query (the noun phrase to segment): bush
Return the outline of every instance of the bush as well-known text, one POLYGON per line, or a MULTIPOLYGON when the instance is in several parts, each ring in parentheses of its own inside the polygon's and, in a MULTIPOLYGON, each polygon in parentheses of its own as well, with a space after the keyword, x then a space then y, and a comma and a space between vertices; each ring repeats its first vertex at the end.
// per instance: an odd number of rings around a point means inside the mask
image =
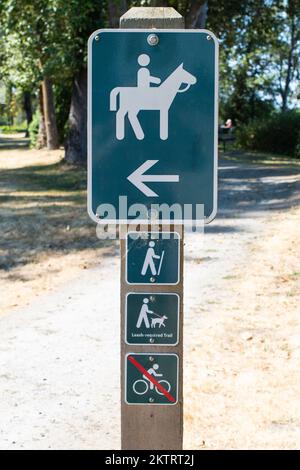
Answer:
POLYGON ((300 158, 300 112, 296 111, 289 111, 282 113, 277 113, 265 119, 256 120, 246 125, 242 126, 236 131, 237 145, 244 149, 254 150, 284 155, 292 157, 300 158))
POLYGON ((12 125, 14 126, 2 125, 4 126, 0 126, 0 131, 4 134, 12 134, 17 133, 26 132, 26 127, 25 125, 17 126, 12 125))
POLYGON ((256 96, 254 97, 244 96, 240 96, 235 93, 226 101, 221 99, 220 104, 220 113, 221 121, 224 122, 230 117, 233 121, 233 125, 238 127, 242 125, 245 125, 252 121, 256 120, 265 119, 266 116, 271 116, 276 110, 273 105, 272 101, 267 100, 263 100, 256 96))
POLYGON ((28 130, 30 139, 30 146, 31 148, 35 148, 36 147, 39 129, 40 117, 40 113, 37 111, 34 115, 32 121, 29 126, 28 130))

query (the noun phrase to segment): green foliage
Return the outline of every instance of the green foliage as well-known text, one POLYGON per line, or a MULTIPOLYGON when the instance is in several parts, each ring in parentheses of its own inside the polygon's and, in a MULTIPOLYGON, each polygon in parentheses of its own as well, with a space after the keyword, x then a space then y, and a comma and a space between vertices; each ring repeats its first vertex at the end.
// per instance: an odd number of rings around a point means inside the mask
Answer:
POLYGON ((232 119, 234 126, 237 127, 257 119, 265 118, 271 115, 275 110, 273 102, 270 100, 264 100, 254 94, 248 96, 247 94, 243 95, 239 95, 238 93, 233 93, 227 100, 221 101, 220 108, 220 116, 221 122, 225 122, 228 118, 232 119))
POLYGON ((10 134, 17 133, 26 132, 26 124, 22 125, 20 125, 14 126, 15 125, 10 126, 6 125, 0 125, 0 132, 4 134, 10 134))
POLYGON ((0 0, 0 79, 22 90, 30 90, 32 95, 38 96, 38 90, 41 82, 46 76, 54 86, 54 94, 56 94, 56 106, 58 130, 61 140, 63 140, 64 129, 69 110, 73 79, 76 75, 86 64, 87 39, 94 30, 104 26, 102 19, 104 6, 107 2, 99 0, 52 0, 0 0), (64 89, 63 94, 58 90, 64 89))
POLYGON ((260 111, 255 104, 264 101, 272 101, 276 107, 280 106, 282 111, 295 106, 297 73, 299 78, 300 32, 300 0, 257 0, 237 1, 229 0, 225 2, 210 0, 209 5, 207 27, 215 32, 221 40, 220 57, 220 93, 221 99, 230 109, 230 114, 235 116, 237 122, 246 123, 259 117, 260 111))
POLYGON ((38 137, 40 120, 40 114, 38 110, 34 115, 31 123, 30 124, 28 129, 30 141, 30 146, 31 148, 35 148, 36 146, 38 137))
MULTIPOLYGON (((0 80, 5 86, 7 95, 5 103, 0 105, 0 121, 12 124, 17 109, 20 105, 15 98, 19 91, 29 90, 32 96, 37 97, 41 80, 46 76, 53 82, 58 130, 62 142, 66 129, 66 122, 69 112, 72 83, 74 79, 87 64, 87 41, 90 34, 96 29, 106 27, 118 27, 119 16, 132 6, 173 6, 187 19, 187 26, 192 25, 191 18, 197 12, 204 0, 67 0, 0 0, 0 80)), ((274 113, 274 108, 288 109, 295 107, 297 91, 296 82, 299 78, 300 34, 300 0, 208 0, 207 29, 211 29, 220 39, 220 82, 221 120, 232 118, 236 127, 246 132, 248 123, 264 120, 274 113)))
POLYGON ((66 11, 61 0, 35 0, 34 2, 27 0, 0 0, 3 5, 3 15, 1 19, 5 41, 4 47, 6 62, 5 74, 9 77, 11 81, 23 87, 35 83, 42 79, 43 75, 53 76, 59 73, 63 78, 65 70, 65 55, 64 46, 68 33, 66 30, 67 20, 66 11))
POLYGON ((266 119, 264 118, 255 120, 242 126, 236 130, 237 144, 240 148, 284 155, 292 157, 300 158, 300 112, 294 111, 284 112, 276 113, 266 119))

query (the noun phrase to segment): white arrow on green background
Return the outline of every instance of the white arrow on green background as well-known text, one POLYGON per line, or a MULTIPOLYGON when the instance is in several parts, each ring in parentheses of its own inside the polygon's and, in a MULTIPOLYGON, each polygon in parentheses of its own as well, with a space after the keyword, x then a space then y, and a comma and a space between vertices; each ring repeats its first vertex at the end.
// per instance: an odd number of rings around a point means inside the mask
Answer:
POLYGON ((150 189, 144 182, 159 182, 163 183, 170 182, 179 182, 179 175, 158 175, 154 174, 150 175, 149 174, 145 175, 144 173, 160 161, 158 160, 147 160, 132 173, 126 178, 144 194, 148 197, 158 197, 159 195, 150 189))

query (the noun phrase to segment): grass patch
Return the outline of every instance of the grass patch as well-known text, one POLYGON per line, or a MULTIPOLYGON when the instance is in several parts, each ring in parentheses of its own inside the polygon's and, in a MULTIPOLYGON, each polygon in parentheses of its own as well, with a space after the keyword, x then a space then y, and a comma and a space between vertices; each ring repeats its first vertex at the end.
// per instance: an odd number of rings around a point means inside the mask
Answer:
POLYGON ((239 162, 256 164, 275 165, 282 165, 293 166, 300 167, 300 161, 293 158, 282 155, 282 156, 269 153, 256 152, 252 151, 230 150, 232 151, 220 152, 220 156, 222 159, 239 162))
POLYGON ((11 126, 3 125, 5 126, 0 126, 0 132, 2 132, 4 134, 23 133, 25 133, 27 130, 26 126, 11 126))
POLYGON ((72 192, 86 189, 86 170, 83 168, 73 167, 61 162, 47 165, 37 165, 27 166, 22 168, 2 170, 1 173, 1 180, 5 185, 9 187, 13 185, 16 191, 20 191, 29 190, 34 192, 37 191, 57 191, 72 192))
MULTIPOLYGON (((7 272, 14 268, 38 261, 46 256, 50 257, 59 254, 76 252, 109 245, 114 242, 99 241, 96 236, 95 224, 88 218, 86 204, 86 192, 87 172, 85 168, 68 165, 62 161, 53 161, 48 164, 45 160, 50 153, 40 153, 30 150, 17 150, 24 162, 24 166, 15 168, 0 168, 1 187, 0 192, 0 228, 1 232, 0 251, 0 269, 7 272), (26 158, 33 154, 33 159, 26 165, 26 158)), ((4 158, 9 161, 8 153, 4 150, 0 154, 4 154, 4 158)))

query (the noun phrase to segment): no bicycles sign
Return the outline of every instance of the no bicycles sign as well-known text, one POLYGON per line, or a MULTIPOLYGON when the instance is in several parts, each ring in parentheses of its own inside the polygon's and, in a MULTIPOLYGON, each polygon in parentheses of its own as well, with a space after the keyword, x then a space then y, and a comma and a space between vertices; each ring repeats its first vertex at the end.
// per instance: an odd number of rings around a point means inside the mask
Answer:
POLYGON ((218 79, 218 42, 213 34, 204 30, 151 30, 156 33, 149 34, 149 30, 97 30, 89 39, 88 118, 88 149, 89 159, 88 204, 90 217, 97 222, 110 223, 125 223, 138 217, 140 223, 146 223, 149 210, 154 206, 177 207, 175 213, 158 211, 159 221, 179 223, 203 219, 209 223, 216 215, 217 193, 217 103, 218 79), (155 48, 150 40, 151 36, 156 38, 155 48))
POLYGON ((125 390, 125 400, 127 404, 160 405, 173 405, 177 403, 178 397, 178 365, 179 359, 177 355, 164 353, 160 354, 143 353, 137 354, 132 354, 126 355, 125 390))

